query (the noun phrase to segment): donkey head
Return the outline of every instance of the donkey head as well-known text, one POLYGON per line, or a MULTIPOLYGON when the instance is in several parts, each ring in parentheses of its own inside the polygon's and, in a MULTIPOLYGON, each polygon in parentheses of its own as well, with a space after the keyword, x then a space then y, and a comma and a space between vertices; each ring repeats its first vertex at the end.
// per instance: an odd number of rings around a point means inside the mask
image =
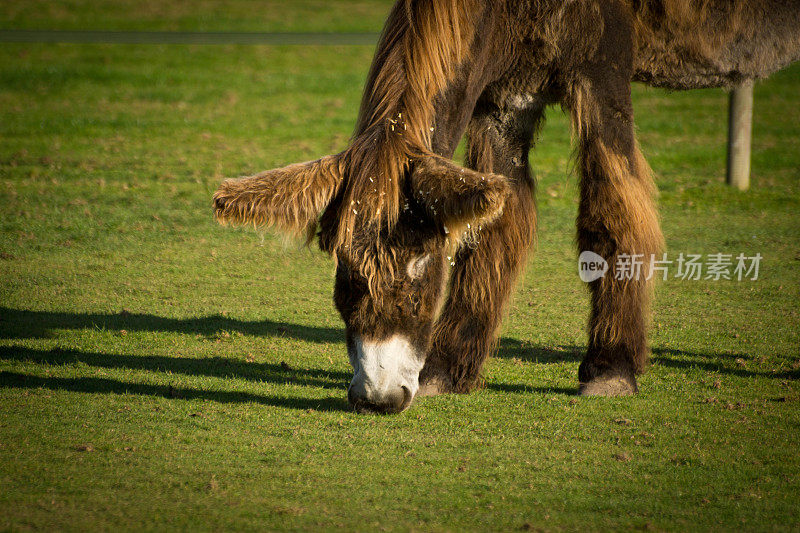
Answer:
POLYGON ((449 258, 465 236, 479 239, 479 228, 491 222, 501 212, 510 187, 503 176, 464 169, 434 154, 410 161, 398 178, 391 202, 379 201, 384 192, 356 181, 372 179, 352 169, 344 153, 223 183, 213 197, 216 217, 221 223, 268 225, 293 235, 305 235, 309 242, 318 235, 321 248, 336 259, 335 304, 346 326, 347 350, 354 373, 347 398, 358 411, 400 412, 410 405, 419 388, 419 376, 431 344, 432 329, 443 297, 449 258), (395 213, 387 206, 396 205, 395 213))

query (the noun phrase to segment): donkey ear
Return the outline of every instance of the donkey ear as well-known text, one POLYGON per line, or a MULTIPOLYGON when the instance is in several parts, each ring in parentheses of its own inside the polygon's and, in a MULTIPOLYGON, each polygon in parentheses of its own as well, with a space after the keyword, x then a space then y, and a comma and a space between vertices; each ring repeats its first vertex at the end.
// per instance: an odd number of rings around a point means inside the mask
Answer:
POLYGON ((507 178, 498 174, 478 172, 458 166, 446 159, 436 156, 429 156, 417 162, 411 176, 412 189, 416 200, 425 207, 429 215, 438 223, 459 238, 469 227, 491 222, 502 213, 505 201, 511 190, 507 178))
POLYGON ((286 233, 312 238, 318 217, 336 194, 343 180, 343 172, 340 155, 331 155, 315 161, 297 164, 264 172, 254 176, 227 180, 220 185, 213 197, 215 217, 221 224, 265 226, 273 226, 286 233))

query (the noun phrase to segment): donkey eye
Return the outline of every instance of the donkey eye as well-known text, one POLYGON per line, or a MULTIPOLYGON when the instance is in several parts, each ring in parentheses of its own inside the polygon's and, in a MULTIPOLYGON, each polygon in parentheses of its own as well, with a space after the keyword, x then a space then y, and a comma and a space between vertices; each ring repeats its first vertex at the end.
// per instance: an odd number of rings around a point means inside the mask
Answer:
POLYGON ((427 254, 412 259, 407 265, 407 272, 409 277, 413 279, 421 277, 424 273, 431 260, 431 254, 427 254))

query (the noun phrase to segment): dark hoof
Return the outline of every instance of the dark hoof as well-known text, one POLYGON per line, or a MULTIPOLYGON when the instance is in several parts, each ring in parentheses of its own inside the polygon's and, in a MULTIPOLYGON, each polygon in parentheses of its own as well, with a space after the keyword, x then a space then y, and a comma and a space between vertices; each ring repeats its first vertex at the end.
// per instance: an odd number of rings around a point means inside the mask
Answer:
POLYGON ((579 395, 584 396, 601 396, 605 397, 628 396, 638 393, 638 389, 636 381, 634 377, 627 377, 619 375, 602 375, 596 377, 585 383, 580 383, 579 391, 579 395))
POLYGON ((418 397, 433 396, 452 392, 453 390, 452 379, 443 373, 435 373, 423 371, 422 375, 420 377, 420 384, 419 389, 416 395, 418 397))

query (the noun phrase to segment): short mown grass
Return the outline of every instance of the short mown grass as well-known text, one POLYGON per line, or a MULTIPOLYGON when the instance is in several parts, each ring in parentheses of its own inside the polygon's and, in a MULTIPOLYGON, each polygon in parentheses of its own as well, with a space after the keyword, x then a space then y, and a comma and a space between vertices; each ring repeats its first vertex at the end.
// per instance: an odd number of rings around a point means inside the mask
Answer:
MULTIPOLYGON (((350 378, 341 323, 331 302, 334 266, 325 255, 272 235, 215 226, 209 199, 219 180, 323 155, 346 147, 372 51, 366 47, 167 46, 3 44, 0 48, 0 405, 0 529, 90 529, 209 530, 234 529, 595 530, 649 528, 660 530, 797 530, 800 526, 800 363, 798 319, 800 288, 800 67, 790 68, 756 87, 752 190, 743 193, 724 186, 727 94, 719 90, 671 93, 635 86, 635 104, 641 144, 657 174, 662 218, 669 254, 762 254, 758 281, 668 280, 657 285, 652 334, 653 361, 636 398, 588 399, 575 397, 578 365, 586 343, 587 291, 578 279, 573 240, 577 195, 568 125, 560 110, 552 109, 532 162, 538 176, 539 237, 504 327, 499 352, 485 367, 486 387, 473 393, 424 399, 399 416, 358 416, 348 408, 345 389, 350 378)), ((209 12, 183 10, 155 29, 254 30, 244 22, 203 26, 209 12)), ((349 18, 312 10, 291 29, 319 30, 328 16, 334 31, 350 31, 349 18)), ((19 27, 74 27, 66 15, 38 23, 19 6, 19 27)), ((388 3, 354 2, 371 6, 369 31, 376 31, 388 3)), ((141 29, 148 22, 125 16, 116 28, 141 29)), ((79 2, 59 2, 68 14, 88 8, 79 2)))

